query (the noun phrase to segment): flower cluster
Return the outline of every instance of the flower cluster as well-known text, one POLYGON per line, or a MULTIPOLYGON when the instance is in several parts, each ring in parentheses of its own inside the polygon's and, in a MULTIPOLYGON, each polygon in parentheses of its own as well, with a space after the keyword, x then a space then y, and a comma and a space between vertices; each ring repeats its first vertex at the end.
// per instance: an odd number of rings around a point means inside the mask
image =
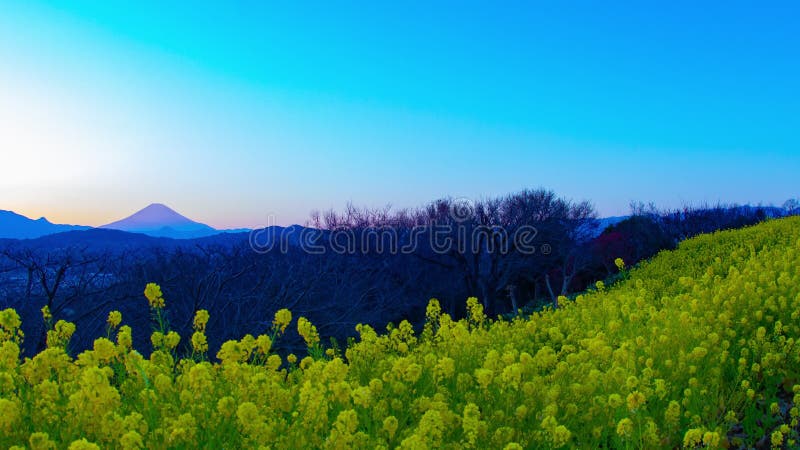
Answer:
POLYGON ((159 309, 164 308, 165 302, 161 290, 160 286, 154 283, 148 283, 145 289, 144 294, 148 301, 151 308, 155 309, 159 309))
POLYGON ((304 317, 299 317, 297 325, 298 333, 302 336, 309 348, 318 344, 320 340, 319 335, 315 326, 309 321, 304 317))
POLYGON ((276 312, 274 317, 273 324, 278 333, 283 333, 291 322, 292 320, 292 316, 291 312, 287 309, 281 309, 276 312))

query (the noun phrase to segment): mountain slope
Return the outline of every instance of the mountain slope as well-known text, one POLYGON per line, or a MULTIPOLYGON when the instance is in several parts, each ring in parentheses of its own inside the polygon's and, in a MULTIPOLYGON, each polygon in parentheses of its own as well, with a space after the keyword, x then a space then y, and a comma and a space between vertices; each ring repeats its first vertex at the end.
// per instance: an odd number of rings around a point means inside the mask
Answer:
POLYGON ((43 217, 37 220, 34 220, 11 211, 0 210, 0 238, 19 239, 31 239, 51 234, 69 231, 84 230, 91 228, 87 226, 68 225, 60 224, 53 224, 43 217))
POLYGON ((156 237, 168 237, 176 239, 188 239, 214 235, 222 232, 204 224, 193 221, 162 204, 154 203, 128 217, 100 227, 106 229, 110 229, 145 234, 156 237))

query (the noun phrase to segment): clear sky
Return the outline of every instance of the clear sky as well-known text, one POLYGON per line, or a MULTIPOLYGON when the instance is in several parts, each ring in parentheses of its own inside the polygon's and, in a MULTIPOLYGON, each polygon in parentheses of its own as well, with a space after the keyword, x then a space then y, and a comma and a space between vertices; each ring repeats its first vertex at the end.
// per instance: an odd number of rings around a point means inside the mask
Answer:
POLYGON ((164 202, 183 214, 216 227, 257 226, 273 213, 280 224, 304 222, 312 209, 342 208, 346 204, 416 206, 441 196, 484 197, 542 185, 572 199, 592 199, 602 215, 625 214, 630 200, 652 201, 667 207, 704 201, 781 203, 800 192, 800 2, 663 2, 436 2, 365 2, 347 5, 321 1, 306 5, 218 2, 77 1, 49 2, 0 0, 0 208, 61 222, 99 225, 123 217, 153 202, 164 202))

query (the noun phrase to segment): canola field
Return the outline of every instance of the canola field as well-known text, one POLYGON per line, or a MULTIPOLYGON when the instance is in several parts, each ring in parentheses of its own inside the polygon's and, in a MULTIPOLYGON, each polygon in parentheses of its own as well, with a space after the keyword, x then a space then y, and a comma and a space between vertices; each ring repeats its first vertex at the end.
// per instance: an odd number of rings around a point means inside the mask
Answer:
POLYGON ((162 315, 169 310, 169 293, 148 284, 141 306, 153 312, 152 356, 145 358, 131 347, 132 333, 151 333, 127 327, 120 313, 109 311, 108 336, 96 339, 93 349, 72 357, 65 352, 75 326, 42 313, 48 326, 47 349, 31 358, 20 358, 20 320, 13 310, 0 311, 0 447, 33 449, 146 448, 303 448, 506 448, 790 448, 797 447, 800 392, 800 217, 770 221, 751 228, 699 236, 622 274, 624 280, 608 287, 603 285, 573 300, 561 299, 563 307, 508 321, 487 319, 477 299, 468 299, 469 318, 455 322, 432 300, 427 309, 427 324, 419 334, 406 321, 383 332, 359 325, 360 338, 343 351, 323 348, 314 325, 281 309, 269 330, 210 350, 206 340, 207 312, 197 312, 193 336, 180 336, 168 330, 162 315), (289 326, 296 327, 309 346, 308 356, 281 358, 270 349, 289 326))

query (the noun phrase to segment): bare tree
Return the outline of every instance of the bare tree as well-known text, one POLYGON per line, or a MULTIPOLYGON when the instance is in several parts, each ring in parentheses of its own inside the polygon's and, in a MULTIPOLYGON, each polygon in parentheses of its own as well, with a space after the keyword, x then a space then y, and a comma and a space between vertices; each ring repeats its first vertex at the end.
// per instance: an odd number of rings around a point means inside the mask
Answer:
POLYGON ((383 227, 395 230, 404 240, 403 244, 413 244, 413 256, 424 263, 458 275, 463 282, 466 295, 479 297, 488 313, 492 314, 506 310, 505 299, 509 297, 507 287, 523 281, 534 282, 547 276, 554 267, 560 268, 561 293, 569 288, 571 280, 583 266, 583 253, 586 241, 593 236, 592 226, 596 226, 596 216, 592 205, 587 202, 575 203, 557 196, 551 190, 526 190, 506 196, 470 202, 449 198, 440 199, 418 209, 399 211, 393 214, 386 208, 377 210, 361 209, 349 205, 341 215, 331 211, 311 217, 314 225, 330 230, 345 228, 363 233, 365 229, 383 227))

